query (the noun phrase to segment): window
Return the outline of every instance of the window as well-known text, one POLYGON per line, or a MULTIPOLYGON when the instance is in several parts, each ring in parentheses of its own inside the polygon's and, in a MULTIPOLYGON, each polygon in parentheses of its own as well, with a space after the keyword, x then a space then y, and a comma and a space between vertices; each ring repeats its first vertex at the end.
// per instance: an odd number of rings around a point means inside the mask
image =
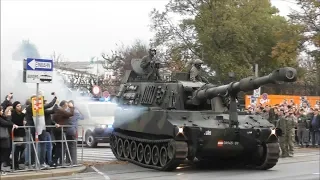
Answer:
POLYGON ((112 116, 114 115, 115 107, 115 105, 113 104, 88 104, 88 108, 90 113, 92 117, 97 117, 112 116))

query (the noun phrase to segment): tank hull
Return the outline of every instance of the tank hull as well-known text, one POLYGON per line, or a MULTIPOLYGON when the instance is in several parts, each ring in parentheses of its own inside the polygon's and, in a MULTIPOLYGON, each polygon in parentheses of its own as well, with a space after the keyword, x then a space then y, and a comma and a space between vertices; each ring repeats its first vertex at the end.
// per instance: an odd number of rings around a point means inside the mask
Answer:
POLYGON ((273 151, 271 166, 269 162, 259 163, 255 167, 264 167, 260 169, 269 169, 276 164, 279 157, 279 148, 277 138, 273 130, 275 126, 259 116, 247 115, 239 115, 239 124, 238 128, 229 127, 229 114, 215 113, 211 111, 181 111, 175 110, 171 111, 165 110, 151 110, 147 109, 117 109, 115 116, 113 139, 111 145, 114 154, 118 159, 128 161, 146 167, 161 170, 172 170, 187 158, 191 160, 195 158, 200 160, 212 161, 228 159, 235 160, 239 162, 250 159, 260 159, 253 156, 266 157, 267 151, 273 151), (118 151, 122 149, 123 153, 126 148, 129 154, 133 153, 138 156, 137 150, 130 150, 130 146, 133 141, 137 145, 142 143, 143 150, 140 155, 146 156, 147 148, 167 149, 167 153, 178 154, 177 156, 171 157, 172 162, 161 166, 159 162, 154 165, 148 161, 144 162, 143 158, 138 160, 137 157, 121 156, 118 151), (129 146, 125 147, 124 141, 128 141, 129 146), (268 145, 272 146, 272 150, 268 150, 268 145), (270 165, 265 168, 266 163, 270 165), (118 142, 120 138, 122 142, 118 142))

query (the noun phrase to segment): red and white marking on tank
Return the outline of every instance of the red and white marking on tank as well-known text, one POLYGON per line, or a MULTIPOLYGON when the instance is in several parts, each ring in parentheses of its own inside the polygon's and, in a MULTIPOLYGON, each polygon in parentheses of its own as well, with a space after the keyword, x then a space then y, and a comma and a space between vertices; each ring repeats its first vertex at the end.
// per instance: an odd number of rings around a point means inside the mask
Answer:
POLYGON ((224 141, 220 140, 219 140, 217 144, 219 146, 217 147, 222 147, 224 143, 224 141))

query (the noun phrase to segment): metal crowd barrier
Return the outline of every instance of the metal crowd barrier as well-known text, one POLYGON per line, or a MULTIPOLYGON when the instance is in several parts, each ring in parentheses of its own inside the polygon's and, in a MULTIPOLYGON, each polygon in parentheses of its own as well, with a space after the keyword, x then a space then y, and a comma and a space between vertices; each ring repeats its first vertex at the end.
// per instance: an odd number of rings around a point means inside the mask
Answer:
MULTIPOLYGON (((61 140, 52 140, 53 138, 52 139, 51 137, 51 141, 39 141, 38 136, 39 135, 35 135, 35 139, 33 138, 34 134, 32 133, 31 128, 35 130, 35 126, 20 126, 16 129, 25 129, 26 133, 26 137, 23 137, 24 141, 15 141, 14 129, 13 128, 11 132, 12 146, 12 150, 11 154, 12 158, 12 172, 16 171, 15 168, 15 154, 16 146, 19 145, 26 144, 26 145, 23 152, 25 156, 28 156, 28 170, 17 170, 20 171, 26 171, 33 170, 40 171, 41 167, 40 160, 38 156, 39 150, 39 143, 55 143, 59 142, 61 143, 62 151, 60 162, 61 166, 58 166, 54 168, 67 167, 75 167, 80 165, 78 160, 76 164, 73 162, 71 157, 70 150, 68 144, 68 142, 75 142, 75 149, 77 155, 78 152, 78 128, 79 126, 76 127, 76 136, 74 140, 68 140, 66 139, 66 135, 64 131, 64 128, 75 127, 74 125, 60 125, 60 127, 57 127, 53 125, 51 126, 44 126, 47 128, 60 128, 61 130, 61 140), (70 164, 71 165, 66 165, 65 160, 65 156, 69 158, 70 164), (32 168, 32 161, 33 163, 32 152, 34 155, 35 168, 32 168), (67 154, 65 154, 64 148, 66 148, 67 154), (27 149, 28 154, 24 153, 27 149), (32 151, 33 148, 34 151, 32 151), (31 148, 32 145, 32 149, 31 148)), ((81 158, 81 162, 83 162, 83 153, 84 143, 82 143, 81 158)), ((51 136, 54 136, 54 134, 50 133, 51 136)), ((84 129, 82 126, 82 131, 83 133, 84 129)), ((77 160, 78 158, 78 154, 77 156, 76 154, 77 160)), ((44 131, 46 130, 45 128, 44 131)), ((20 157, 21 159, 21 154, 20 157)))

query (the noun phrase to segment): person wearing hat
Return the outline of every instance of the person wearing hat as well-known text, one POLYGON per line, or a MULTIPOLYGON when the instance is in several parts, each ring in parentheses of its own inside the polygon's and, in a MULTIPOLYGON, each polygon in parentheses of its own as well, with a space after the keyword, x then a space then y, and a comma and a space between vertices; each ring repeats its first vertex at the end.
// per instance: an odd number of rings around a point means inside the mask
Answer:
MULTIPOLYGON (((26 122, 24 119, 26 110, 21 108, 23 107, 19 101, 15 101, 13 104, 12 114, 11 117, 11 121, 15 124, 19 126, 23 126, 27 123, 26 122)), ((14 153, 14 164, 13 164, 15 169, 20 169, 19 164, 22 160, 22 158, 21 158, 24 151, 24 144, 16 144, 14 147, 13 151, 14 153)), ((16 142, 23 142, 26 134, 25 133, 25 129, 21 128, 14 130, 14 139, 12 139, 16 142)))
POLYGON ((202 68, 201 67, 203 63, 201 60, 198 59, 194 61, 192 68, 191 68, 189 73, 190 75, 190 80, 196 82, 194 81, 206 82, 204 83, 209 83, 207 79, 201 76, 201 72, 202 68))

